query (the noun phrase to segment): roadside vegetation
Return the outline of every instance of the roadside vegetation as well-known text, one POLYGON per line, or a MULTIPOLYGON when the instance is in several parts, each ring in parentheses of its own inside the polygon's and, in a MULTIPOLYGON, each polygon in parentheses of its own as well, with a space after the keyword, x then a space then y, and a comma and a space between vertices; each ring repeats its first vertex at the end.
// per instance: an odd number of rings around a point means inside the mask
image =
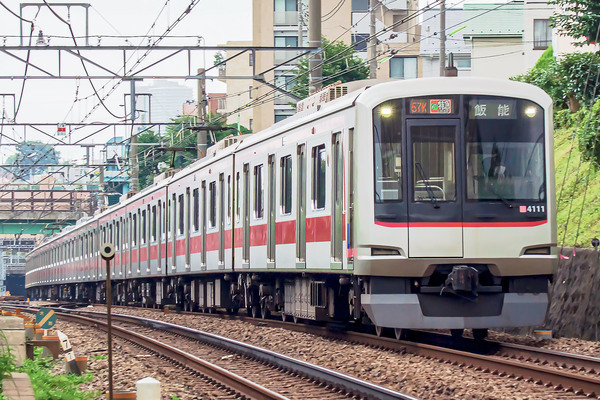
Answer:
MULTIPOLYGON (((90 371, 79 376, 72 374, 62 374, 56 375, 52 372, 60 361, 55 361, 50 358, 41 357, 42 349, 37 347, 34 353, 35 355, 33 360, 27 359, 22 367, 15 366, 15 357, 5 347, 0 353, 0 379, 8 378, 12 372, 23 372, 28 374, 31 380, 36 400, 88 400, 97 398, 103 394, 99 391, 80 391, 78 386, 93 380, 93 375, 90 371)), ((4 396, 0 394, 0 399, 4 399, 4 396)))

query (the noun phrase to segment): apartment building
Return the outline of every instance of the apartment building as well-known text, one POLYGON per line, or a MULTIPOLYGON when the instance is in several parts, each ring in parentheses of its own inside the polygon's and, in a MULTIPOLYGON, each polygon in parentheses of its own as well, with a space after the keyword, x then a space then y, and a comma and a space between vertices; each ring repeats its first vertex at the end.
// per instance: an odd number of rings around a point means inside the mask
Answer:
MULTIPOLYGON (((377 45, 378 59, 385 62, 378 62, 377 79, 407 79, 419 77, 422 69, 419 59, 419 47, 420 27, 417 19, 409 16, 418 8, 418 0, 389 0, 380 2, 376 12, 376 32, 380 32, 377 45)), ((308 0, 253 0, 253 41, 247 45, 279 47, 308 47, 308 0)), ((239 122, 257 132, 294 114, 295 110, 293 99, 257 81, 230 79, 227 83, 227 101, 228 123, 239 122), (240 107, 250 104, 244 111, 236 112, 240 107)), ((367 40, 370 31, 369 0, 340 0, 335 2, 321 1, 322 35, 332 41, 342 41, 348 45, 352 44, 363 59, 367 60, 367 40)), ((295 61, 287 61, 298 55, 297 51, 258 51, 253 57, 250 52, 227 62, 225 74, 229 76, 246 76, 263 73, 263 79, 289 91, 295 84, 295 61)), ((227 59, 239 52, 232 51, 226 54, 227 59)), ((228 45, 241 45, 246 42, 229 42, 228 45)))

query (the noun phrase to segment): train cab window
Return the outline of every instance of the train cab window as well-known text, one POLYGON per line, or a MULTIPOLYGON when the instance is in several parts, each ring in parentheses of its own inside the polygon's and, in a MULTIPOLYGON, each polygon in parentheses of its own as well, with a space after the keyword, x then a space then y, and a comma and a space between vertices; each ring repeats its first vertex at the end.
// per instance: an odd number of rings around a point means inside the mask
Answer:
POLYGON ((313 147, 312 152, 312 202, 314 211, 315 210, 325 209, 326 181, 326 156, 324 144, 319 146, 313 147))
POLYGON ((146 236, 147 228, 147 214, 146 210, 142 210, 141 215, 141 244, 145 244, 147 241, 147 234, 146 236))
POLYGON ((182 235, 184 232, 184 195, 182 194, 178 196, 178 210, 179 212, 178 217, 179 215, 178 222, 178 234, 182 235))
POLYGON ((254 180, 255 184, 254 197, 254 209, 255 219, 259 219, 263 218, 264 214, 264 198, 263 175, 263 164, 254 167, 254 180))
POLYGON ((292 160, 291 155, 280 158, 281 178, 281 194, 280 198, 281 210, 281 214, 286 215, 291 214, 292 210, 292 160))
POLYGON ((469 118, 466 122, 465 134, 466 138, 467 198, 474 201, 509 200, 545 201, 544 124, 543 110, 535 103, 525 100, 491 96, 471 96, 465 100, 469 118))
POLYGON ((210 229, 216 227, 216 199, 217 193, 216 182, 210 182, 209 185, 209 211, 208 220, 210 229))
POLYGON ((373 113, 374 155, 374 172, 375 202, 378 203, 403 201, 402 174, 402 109, 400 100, 392 102, 387 102, 375 108, 373 113))
POLYGON ((412 180, 414 191, 413 201, 418 202, 435 200, 440 201, 456 201, 455 140, 456 130, 455 126, 437 126, 412 126, 410 130, 412 149, 412 180))
POLYGON ((199 202, 199 189, 197 188, 195 189, 194 189, 192 194, 193 200, 193 228, 196 233, 199 229, 199 225, 200 220, 199 219, 200 215, 199 202))
POLYGON ((157 238, 157 208, 155 204, 153 207, 152 205, 152 216, 151 235, 151 242, 155 242, 157 238))

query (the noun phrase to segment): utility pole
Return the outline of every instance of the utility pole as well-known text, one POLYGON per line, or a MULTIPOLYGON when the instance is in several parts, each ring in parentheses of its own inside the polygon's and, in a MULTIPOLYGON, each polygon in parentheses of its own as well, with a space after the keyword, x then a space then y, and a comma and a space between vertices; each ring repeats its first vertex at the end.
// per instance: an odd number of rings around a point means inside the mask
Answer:
POLYGON ((440 7, 440 77, 445 76, 446 52, 446 36, 445 32, 446 28, 446 13, 445 0, 441 0, 440 7))
POLYGON ((303 5, 302 0, 298 0, 297 2, 298 16, 298 47, 302 47, 303 45, 303 35, 302 14, 302 9, 303 5))
POLYGON ((130 82, 130 96, 131 106, 130 119, 132 126, 131 130, 130 147, 130 158, 129 156, 131 179, 131 190, 136 193, 139 189, 139 167, 137 145, 137 135, 134 131, 136 104, 135 83, 136 79, 131 77, 130 82))
MULTIPOLYGON (((199 68, 198 71, 199 78, 198 81, 198 124, 206 125, 206 77, 204 68, 199 68)), ((200 159, 206 156, 207 146, 207 129, 198 129, 197 132, 197 159, 200 159)))
POLYGON ((321 41, 321 0, 309 0, 309 24, 308 33, 309 47, 315 48, 313 53, 309 59, 309 95, 322 89, 322 58, 320 50, 322 42, 321 41))
POLYGON ((376 32, 376 8, 378 4, 378 0, 370 0, 370 34, 368 44, 368 49, 369 69, 369 79, 376 79, 377 62, 376 57, 376 47, 377 39, 375 34, 376 32))

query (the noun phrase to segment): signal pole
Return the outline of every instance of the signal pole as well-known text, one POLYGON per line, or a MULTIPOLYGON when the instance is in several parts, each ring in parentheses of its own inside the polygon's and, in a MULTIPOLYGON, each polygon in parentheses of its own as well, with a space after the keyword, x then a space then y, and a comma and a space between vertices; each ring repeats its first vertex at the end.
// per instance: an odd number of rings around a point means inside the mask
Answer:
POLYGON ((440 77, 445 76, 445 72, 446 56, 445 57, 446 49, 446 36, 445 32, 446 28, 446 13, 445 0, 441 0, 440 7, 440 77))
POLYGON ((378 0, 370 0, 370 34, 368 44, 368 57, 370 61, 369 64, 369 79, 376 79, 377 62, 376 57, 376 44, 377 40, 375 35, 376 31, 376 17, 375 13, 378 2, 378 0))
POLYGON ((309 0, 309 24, 308 35, 309 47, 314 48, 314 52, 309 59, 309 95, 322 89, 322 58, 320 50, 322 44, 321 39, 321 0, 309 0))
POLYGON ((131 132, 130 145, 130 154, 129 161, 130 159, 131 182, 131 190, 136 193, 139 189, 139 169, 137 145, 137 136, 134 132, 135 115, 136 105, 135 82, 136 78, 130 78, 130 96, 131 106, 130 120, 132 124, 131 132))

